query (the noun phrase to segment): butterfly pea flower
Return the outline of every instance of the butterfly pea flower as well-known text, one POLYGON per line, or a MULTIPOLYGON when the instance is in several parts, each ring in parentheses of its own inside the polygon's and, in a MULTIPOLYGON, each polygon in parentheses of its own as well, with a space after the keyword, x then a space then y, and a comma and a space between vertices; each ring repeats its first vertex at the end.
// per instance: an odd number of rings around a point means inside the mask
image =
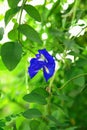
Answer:
POLYGON ((42 69, 43 70, 43 74, 46 81, 48 81, 48 79, 52 77, 54 73, 55 69, 55 61, 53 57, 48 53, 46 49, 41 49, 43 50, 38 50, 39 53, 35 55, 37 56, 36 57, 31 59, 30 61, 30 65, 28 69, 28 72, 30 76, 30 78, 33 78, 38 72, 38 71, 42 69))

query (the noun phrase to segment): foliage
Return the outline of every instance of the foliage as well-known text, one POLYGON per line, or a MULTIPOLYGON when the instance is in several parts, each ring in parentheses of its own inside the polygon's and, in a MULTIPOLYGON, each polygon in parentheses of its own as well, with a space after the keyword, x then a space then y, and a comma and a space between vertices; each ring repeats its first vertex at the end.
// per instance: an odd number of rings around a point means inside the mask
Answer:
MULTIPOLYGON (((44 0, 44 3, 42 4, 33 5, 31 0, 7 0, 9 8, 6 10, 5 15, 0 14, 0 18, 1 22, 4 18, 5 27, 0 25, 0 130, 45 130, 87 130, 87 114, 86 110, 87 106, 87 102, 86 97, 87 93, 86 89, 87 85, 87 23, 87 17, 86 15, 87 11, 86 4, 87 6, 87 1, 78 0, 74 0, 71 4, 69 0, 44 0), (45 49, 54 57, 56 65, 55 72, 53 76, 46 82, 42 74, 42 70, 39 71, 37 75, 31 79, 28 73, 28 68, 30 64, 30 59, 35 57, 35 56, 40 49, 45 49), (11 27, 7 33, 8 39, 3 42, 7 27, 11 27)), ((1 0, 0 4, 2 4, 6 1, 1 0)))

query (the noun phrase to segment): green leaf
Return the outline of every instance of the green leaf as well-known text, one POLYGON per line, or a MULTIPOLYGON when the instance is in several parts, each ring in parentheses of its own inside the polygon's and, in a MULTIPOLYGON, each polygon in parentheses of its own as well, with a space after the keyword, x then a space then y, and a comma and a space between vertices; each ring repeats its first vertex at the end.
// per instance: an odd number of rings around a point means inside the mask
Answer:
POLYGON ((16 7, 20 0, 7 0, 8 2, 9 7, 13 8, 16 7))
POLYGON ((0 120, 0 128, 5 126, 5 124, 4 120, 0 120))
POLYGON ((15 41, 16 40, 18 39, 18 30, 16 29, 12 29, 8 34, 8 38, 15 41))
MULTIPOLYGON (((39 129, 37 130, 50 130, 50 128, 48 127, 50 127, 47 123, 48 119, 47 121, 41 121, 40 126, 39 124, 39 129)), ((51 123, 50 122, 50 124, 51 124, 51 123)))
POLYGON ((0 127, 0 130, 4 130, 4 129, 0 127))
POLYGON ((6 67, 3 62, 0 56, 0 70, 6 70, 6 67))
POLYGON ((44 97, 45 98, 46 98, 50 95, 49 94, 45 89, 41 88, 37 88, 32 91, 32 92, 36 93, 44 97))
POLYGON ((23 116, 26 118, 30 119, 34 118, 38 118, 42 116, 42 113, 37 109, 29 109, 23 113, 23 116))
POLYGON ((30 122, 30 126, 31 130, 35 130, 36 128, 39 129, 40 122, 36 120, 31 120, 30 122))
POLYGON ((5 117, 5 118, 7 122, 11 121, 11 117, 9 116, 5 117))
POLYGON ((4 28, 1 27, 0 30, 0 40, 2 40, 4 32, 4 28))
MULTIPOLYGON (((73 80, 73 83, 76 85, 85 87, 84 86, 85 82, 85 78, 86 77, 83 76, 79 77, 73 80)), ((74 70, 72 74, 72 75, 76 75, 74 76, 79 75, 84 73, 82 69, 74 69, 74 70)))
POLYGON ((47 120, 50 120, 54 122, 54 123, 58 123, 58 119, 57 121, 55 117, 51 115, 50 115, 45 116, 49 119, 47 120))
POLYGON ((74 85, 83 86, 85 85, 85 78, 84 75, 80 76, 79 75, 84 74, 84 71, 82 69, 79 68, 71 67, 69 70, 68 69, 66 73, 67 80, 70 80, 73 79, 72 82, 74 85), (76 77, 75 79, 72 78, 76 77), (76 76, 79 76, 79 77, 76 77, 76 76))
POLYGON ((55 11, 56 9, 58 14, 60 7, 59 5, 60 1, 61 0, 59 0, 55 2, 52 7, 49 11, 47 17, 47 18, 51 16, 51 15, 55 13, 55 11))
POLYGON ((34 42, 42 43, 41 39, 40 39, 39 35, 31 26, 24 24, 20 25, 19 24, 18 30, 23 34, 30 40, 34 42))
POLYGON ((39 94, 32 92, 31 93, 24 96, 23 99, 28 102, 38 103, 44 105, 47 103, 44 97, 39 94))
POLYGON ((83 57, 85 58, 78 58, 80 59, 76 61, 76 65, 79 67, 85 67, 87 64, 87 56, 83 57))
POLYGON ((77 126, 73 126, 71 127, 65 129, 67 130, 74 130, 78 128, 77 126))
POLYGON ((39 12, 38 11, 34 6, 30 5, 24 5, 24 8, 27 13, 33 18, 37 21, 40 22, 41 22, 41 18, 39 12))
POLYGON ((46 99, 49 95, 49 94, 45 89, 41 88, 37 88, 35 89, 31 92, 31 93, 24 96, 23 99, 28 102, 38 103, 44 105, 47 103, 45 97, 46 99))
POLYGON ((22 49, 21 45, 17 42, 8 42, 4 44, 3 44, 1 48, 1 54, 2 60, 5 65, 9 70, 13 70, 17 65, 21 59, 22 53, 22 49))
POLYGON ((13 8, 6 11, 5 16, 5 20, 4 18, 5 22, 5 24, 6 26, 9 22, 16 14, 20 9, 20 7, 15 7, 17 8, 13 8))

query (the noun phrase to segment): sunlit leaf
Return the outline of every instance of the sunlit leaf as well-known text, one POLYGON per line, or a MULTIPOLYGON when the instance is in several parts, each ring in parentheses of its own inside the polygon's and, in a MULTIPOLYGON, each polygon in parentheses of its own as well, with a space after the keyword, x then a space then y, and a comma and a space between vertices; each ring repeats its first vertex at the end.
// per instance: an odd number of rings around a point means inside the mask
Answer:
POLYGON ((55 10, 59 11, 60 7, 59 9, 59 4, 60 0, 59 0, 55 2, 52 7, 49 11, 47 17, 51 16, 55 11, 55 10))
POLYGON ((38 11, 34 6, 30 5, 24 5, 24 8, 27 13, 33 18, 37 21, 40 22, 41 22, 41 18, 39 12, 38 11))
POLYGON ((21 24, 23 25, 19 25, 18 30, 23 34, 29 39, 35 42, 42 43, 42 42, 38 33, 30 26, 26 24, 21 24))
POLYGON ((6 26, 9 22, 16 14, 20 9, 20 7, 15 7, 17 8, 13 8, 6 11, 4 21, 5 19, 5 24, 6 26))
POLYGON ((17 40, 18 38, 18 30, 16 29, 12 29, 8 34, 8 38, 12 40, 17 40))
POLYGON ((23 113, 23 116, 26 118, 30 119, 34 118, 38 118, 42 116, 42 113, 37 109, 29 109, 23 113))
POLYGON ((22 48, 20 44, 16 42, 8 42, 4 44, 3 44, 1 48, 1 54, 2 60, 5 65, 9 70, 13 70, 17 65, 21 59, 22 53, 22 48))
POLYGON ((16 7, 20 0, 6 0, 8 1, 8 5, 12 8, 16 7))

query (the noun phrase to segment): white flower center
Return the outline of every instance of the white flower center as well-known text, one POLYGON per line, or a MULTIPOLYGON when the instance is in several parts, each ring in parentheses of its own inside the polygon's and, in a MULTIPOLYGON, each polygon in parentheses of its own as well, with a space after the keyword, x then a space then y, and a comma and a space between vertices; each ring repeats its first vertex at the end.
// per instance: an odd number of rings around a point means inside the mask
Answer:
POLYGON ((44 55, 41 54, 40 58, 37 60, 41 61, 45 61, 48 62, 46 58, 45 59, 44 55))

